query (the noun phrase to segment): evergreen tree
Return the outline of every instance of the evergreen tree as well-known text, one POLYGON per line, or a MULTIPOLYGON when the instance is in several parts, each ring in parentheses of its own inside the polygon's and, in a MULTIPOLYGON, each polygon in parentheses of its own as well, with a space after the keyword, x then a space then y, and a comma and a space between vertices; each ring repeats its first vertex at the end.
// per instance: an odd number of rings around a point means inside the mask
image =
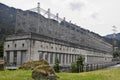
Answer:
POLYGON ((76 65, 77 63, 77 71, 79 72, 83 72, 83 68, 84 64, 83 65, 84 60, 82 56, 82 55, 79 54, 77 58, 76 65))
POLYGON ((84 64, 83 65, 84 59, 82 56, 82 55, 79 54, 76 61, 71 64, 71 72, 83 72, 83 68, 84 64))
POLYGON ((120 58, 120 50, 115 50, 117 51, 113 52, 113 57, 116 58, 120 58))
POLYGON ((54 68, 55 72, 60 72, 60 69, 59 62, 58 58, 55 58, 55 63, 54 68))
POLYGON ((4 42, 0 41, 0 57, 3 57, 3 43, 4 42))

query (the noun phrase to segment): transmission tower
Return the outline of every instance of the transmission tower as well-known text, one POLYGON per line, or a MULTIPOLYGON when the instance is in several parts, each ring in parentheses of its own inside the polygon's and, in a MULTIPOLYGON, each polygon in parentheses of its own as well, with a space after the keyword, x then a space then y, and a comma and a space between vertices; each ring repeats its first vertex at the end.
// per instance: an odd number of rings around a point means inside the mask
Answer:
POLYGON ((116 51, 117 47, 117 43, 116 39, 117 41, 116 37, 117 27, 116 26, 112 26, 113 30, 112 28, 113 34, 113 51, 116 51))

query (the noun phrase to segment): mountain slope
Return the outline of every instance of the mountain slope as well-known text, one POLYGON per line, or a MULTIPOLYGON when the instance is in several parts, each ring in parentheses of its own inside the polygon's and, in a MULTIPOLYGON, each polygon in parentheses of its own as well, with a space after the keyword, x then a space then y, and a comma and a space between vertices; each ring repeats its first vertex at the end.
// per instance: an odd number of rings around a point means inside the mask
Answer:
MULTIPOLYGON (((113 34, 109 34, 109 35, 104 36, 105 39, 108 43, 113 44, 113 34)), ((118 48, 120 49, 120 33, 117 33, 116 36, 116 40, 118 48)))
POLYGON ((12 34, 14 32, 15 22, 16 9, 11 7, 9 7, 5 5, 0 3, 0 39, 2 39, 8 34, 12 34))
MULTIPOLYGON (((15 31, 14 32, 15 27, 16 17, 16 11, 19 10, 12 7, 9 7, 1 3, 0 4, 0 41, 2 39, 3 40, 6 36, 6 35, 10 34, 9 35, 14 33, 15 31)), ((106 36, 105 37, 106 41, 112 44, 112 35, 108 35, 106 36)), ((100 35, 93 32, 88 31, 90 30, 86 30, 82 28, 80 28, 84 31, 87 31, 96 36, 101 37, 100 35)), ((117 35, 119 35, 118 38, 119 41, 120 39, 120 33, 117 35)), ((35 16, 37 14, 35 13, 30 13, 35 16)), ((21 10, 21 12, 25 12, 23 11, 21 10)), ((62 23, 61 24, 62 26, 62 23)))
MULTIPOLYGON (((116 35, 116 39, 119 40, 120 40, 120 33, 117 33, 116 35)), ((113 38, 113 34, 108 34, 110 35, 106 35, 107 38, 113 38)))

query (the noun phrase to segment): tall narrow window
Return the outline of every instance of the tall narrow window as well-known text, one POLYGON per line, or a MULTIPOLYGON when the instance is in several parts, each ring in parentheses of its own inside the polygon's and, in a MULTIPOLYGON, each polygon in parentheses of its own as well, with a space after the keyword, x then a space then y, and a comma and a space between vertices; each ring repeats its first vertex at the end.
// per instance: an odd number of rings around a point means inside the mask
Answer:
POLYGON ((45 58, 48 62, 48 53, 45 54, 45 58))
POLYGON ((43 57, 43 52, 39 52, 39 59, 40 61, 43 57))
POLYGON ((66 54, 66 62, 68 65, 68 54, 66 54))
POLYGON ((15 65, 16 67, 17 63, 17 51, 14 51, 13 58, 13 65, 15 65))
POLYGON ((7 65, 9 65, 10 59, 10 51, 7 51, 6 54, 6 59, 7 65))
POLYGON ((8 47, 9 49, 9 44, 8 47))
POLYGON ((53 64, 53 53, 50 53, 50 64, 53 64))
POLYGON ((27 58, 27 54, 26 51, 21 51, 21 64, 26 62, 27 58))
POLYGON ((15 49, 17 45, 15 43, 15 49))
POLYGON ((22 47, 24 47, 24 43, 23 42, 22 47))
POLYGON ((71 53, 69 56, 69 63, 71 63, 71 53))

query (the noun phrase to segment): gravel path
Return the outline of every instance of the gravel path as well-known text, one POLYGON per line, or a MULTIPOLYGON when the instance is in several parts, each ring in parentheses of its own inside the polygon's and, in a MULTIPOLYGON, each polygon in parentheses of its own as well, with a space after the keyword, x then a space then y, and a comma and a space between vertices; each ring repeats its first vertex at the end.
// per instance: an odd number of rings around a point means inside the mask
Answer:
POLYGON ((118 65, 111 66, 105 69, 116 69, 120 68, 120 64, 116 64, 118 65))

